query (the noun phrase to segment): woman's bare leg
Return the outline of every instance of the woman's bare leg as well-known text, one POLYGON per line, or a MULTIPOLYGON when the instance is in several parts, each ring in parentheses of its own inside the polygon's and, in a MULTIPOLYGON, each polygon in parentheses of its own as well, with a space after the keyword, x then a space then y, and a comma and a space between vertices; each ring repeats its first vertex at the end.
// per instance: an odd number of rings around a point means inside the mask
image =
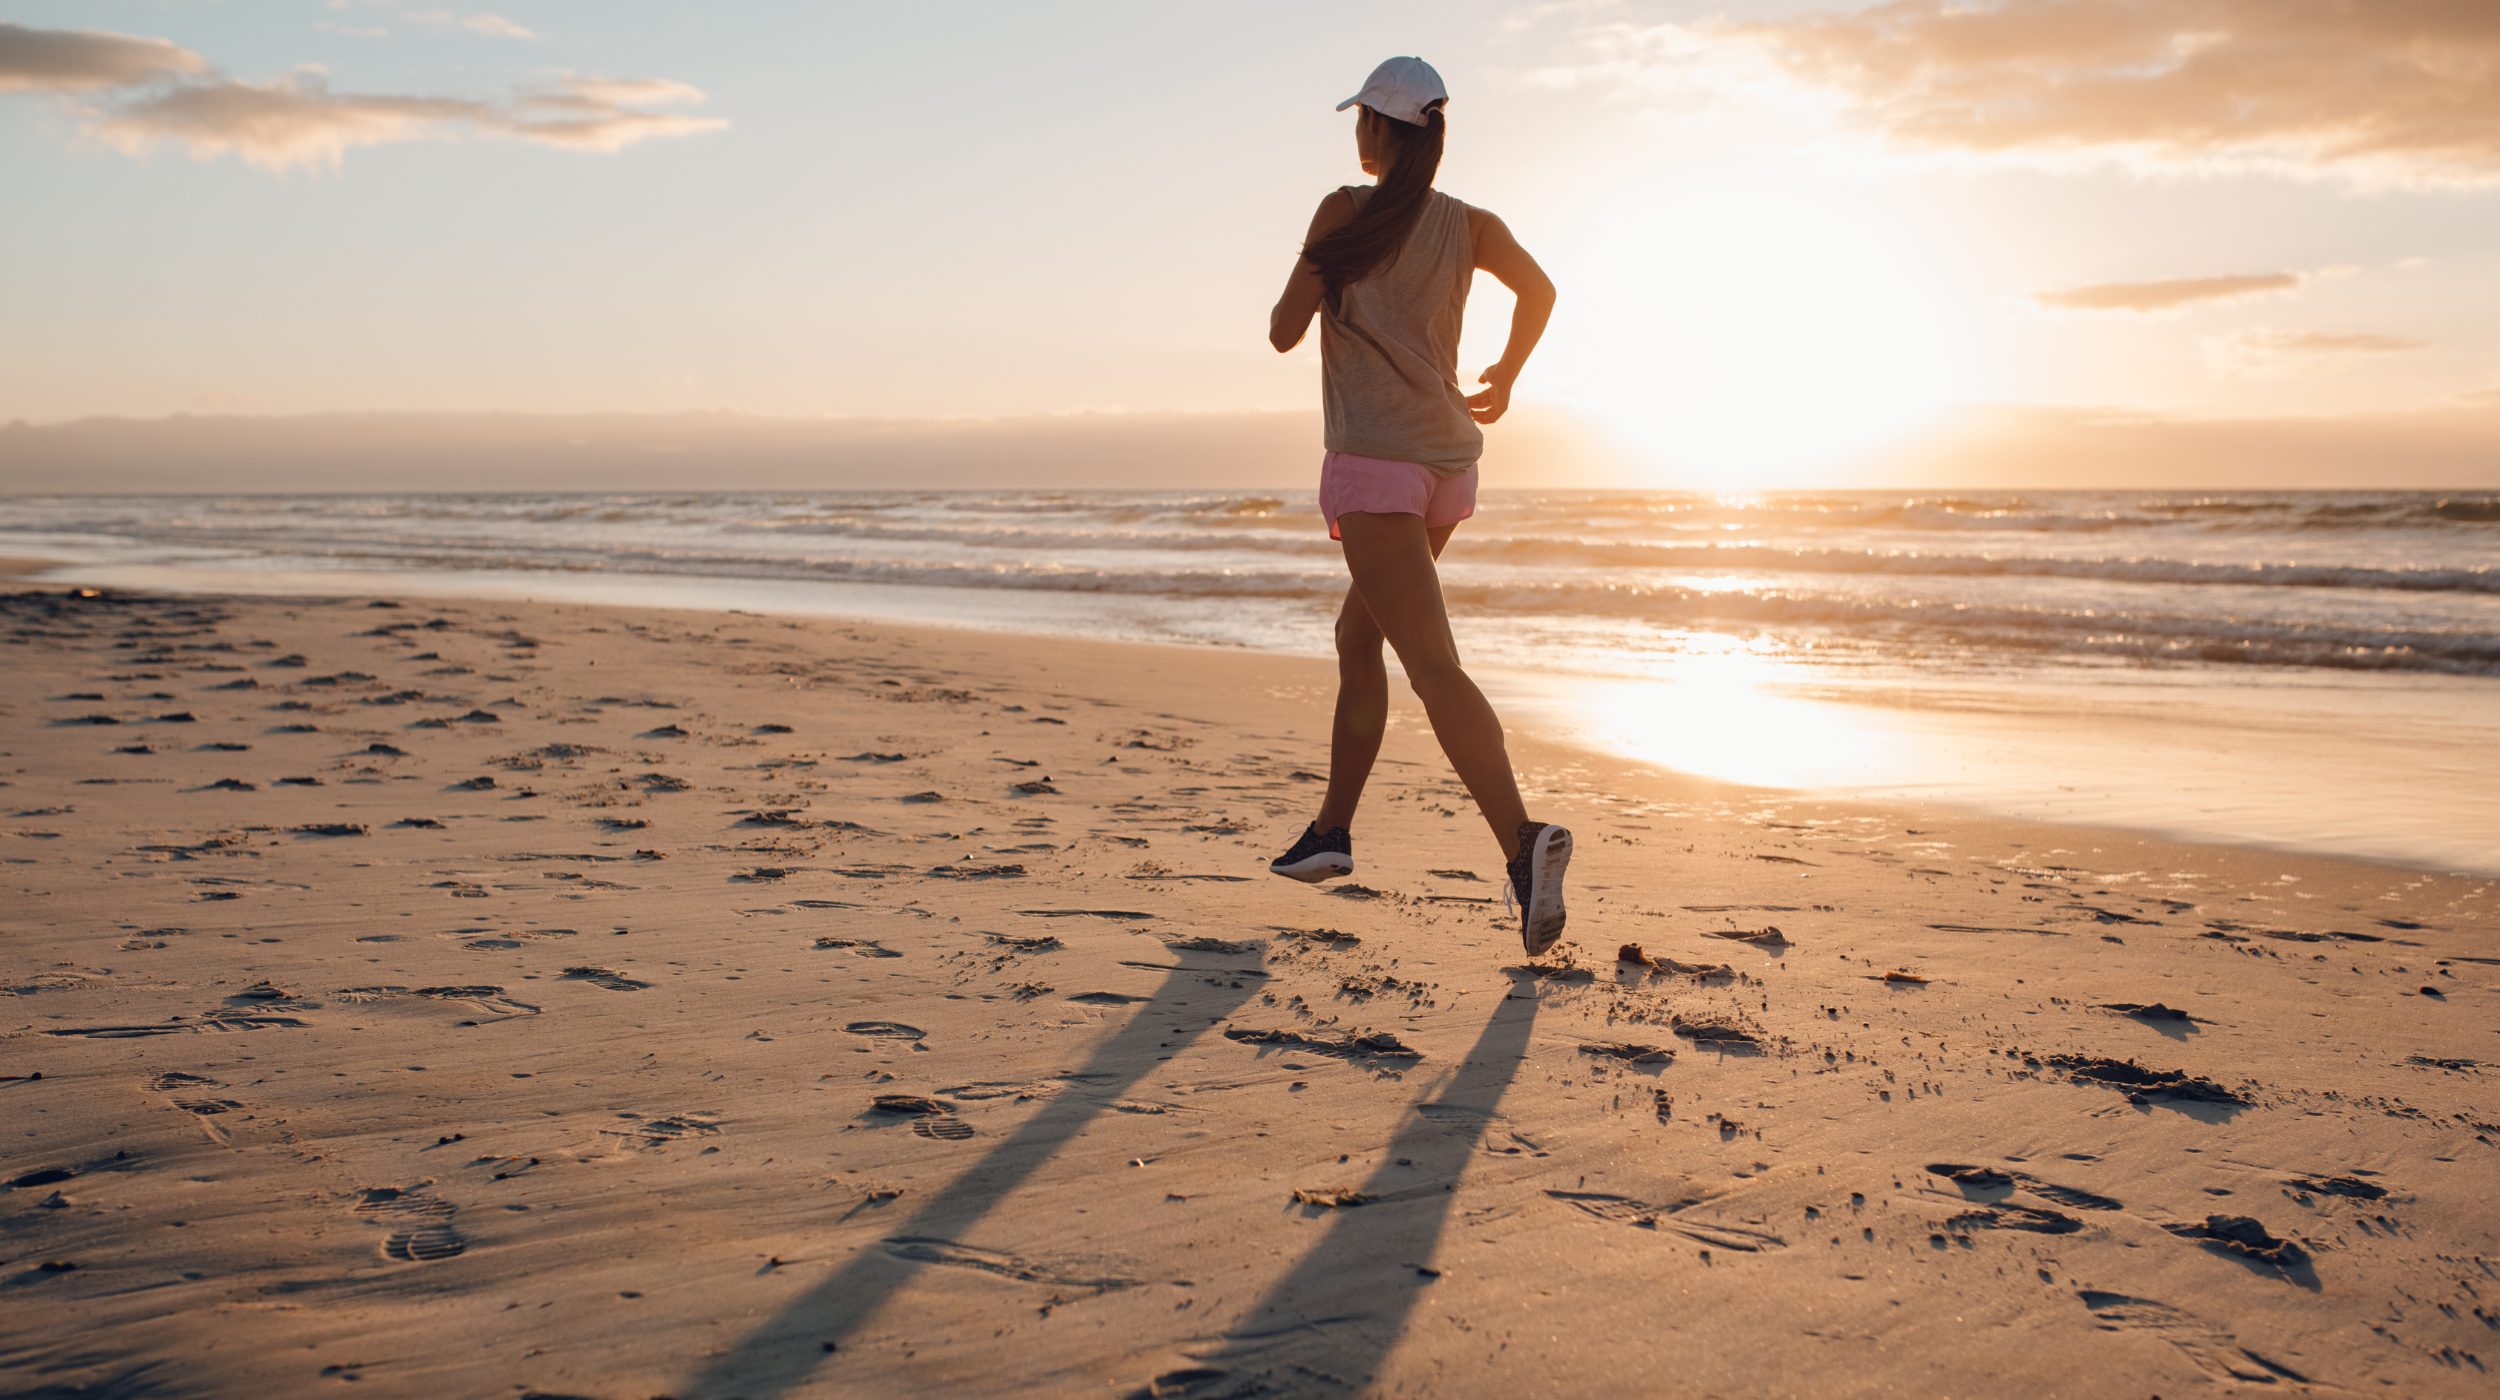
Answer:
MULTIPOLYGON (((1336 827, 1350 828, 1385 733, 1389 695, 1382 649, 1384 637, 1356 589, 1349 587, 1334 629, 1340 680, 1332 726, 1328 788, 1315 825, 1323 832, 1336 827)), ((1456 526, 1433 527, 1426 532, 1431 553, 1436 560, 1456 526)))
MULTIPOLYGON (((1341 672, 1338 732, 1351 732, 1357 744, 1345 757, 1360 760, 1361 774, 1367 776, 1387 717, 1385 671, 1375 691, 1378 710, 1355 709, 1343 688, 1349 676, 1363 678, 1347 664, 1348 617, 1358 602, 1371 624, 1369 632, 1394 648, 1447 756, 1498 841, 1506 861, 1516 854, 1518 828, 1528 820, 1508 759, 1499 718, 1460 665, 1434 562, 1452 527, 1429 531, 1419 515, 1357 512, 1340 515, 1338 525, 1353 586, 1339 629, 1341 672)), ((1332 750, 1331 807, 1339 800, 1340 777, 1332 750)), ((1359 797, 1362 776, 1352 777, 1351 794, 1359 797)), ((1348 799, 1343 812, 1350 819, 1353 803, 1348 799)), ((1378 666, 1377 641, 1369 654, 1378 666)))

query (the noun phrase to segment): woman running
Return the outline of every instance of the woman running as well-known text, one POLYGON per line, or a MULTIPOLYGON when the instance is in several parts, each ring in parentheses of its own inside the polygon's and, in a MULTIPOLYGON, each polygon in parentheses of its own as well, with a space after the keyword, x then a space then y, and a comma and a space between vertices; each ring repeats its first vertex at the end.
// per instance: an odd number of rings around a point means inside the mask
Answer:
POLYGON ((1568 830, 1528 818, 1511 769, 1498 716, 1461 667, 1434 564, 1458 523, 1473 513, 1483 425, 1503 417, 1513 385, 1546 326, 1556 296, 1552 284, 1499 218, 1433 189, 1443 149, 1447 93, 1439 74, 1417 57, 1383 62, 1339 109, 1360 107, 1354 133, 1360 165, 1375 185, 1342 187, 1322 200, 1271 322, 1270 341, 1280 354, 1295 348, 1320 316, 1326 437, 1319 502, 1352 578, 1335 630, 1340 671, 1327 794, 1316 820, 1270 869, 1287 877, 1314 882, 1352 873, 1350 825, 1382 740, 1389 705, 1382 641, 1393 647, 1441 745, 1502 848, 1527 954, 1547 951, 1564 928, 1563 879, 1572 848, 1568 830), (1467 396, 1456 382, 1456 357, 1466 297, 1476 269, 1491 273, 1516 295, 1504 355, 1480 375, 1483 391, 1467 396))

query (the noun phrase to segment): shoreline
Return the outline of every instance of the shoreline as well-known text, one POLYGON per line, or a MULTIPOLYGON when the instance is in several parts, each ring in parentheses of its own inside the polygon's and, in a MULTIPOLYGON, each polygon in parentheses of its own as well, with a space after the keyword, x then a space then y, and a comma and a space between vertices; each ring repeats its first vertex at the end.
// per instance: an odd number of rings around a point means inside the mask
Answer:
POLYGON ((135 1384, 174 1369, 204 1397, 308 1393, 346 1375, 389 1397, 527 1390, 704 1399, 913 1390, 1205 1395, 1340 1376, 1344 1389, 1834 1396, 1877 1389, 2119 1396, 2276 1375, 2425 1396, 2477 1395, 2489 1307, 2452 1260, 2499 1257, 2500 1119, 2483 1070, 2500 970, 2493 882, 1681 778, 1523 734, 1513 748, 1534 812, 1575 828, 1571 926, 1559 956, 1528 965, 1499 916, 1497 854, 1402 697, 1364 811, 1353 879, 1309 888, 1260 868, 1315 800, 1332 668, 1302 659, 731 614, 533 604, 154 596, 10 599, 1 929, 20 958, 0 1045, 16 1138, 0 1221, 22 1343, 0 1362, 10 1387, 135 1384))
MULTIPOLYGON (((2414 677, 2392 694, 2338 698, 2385 682, 2366 671, 2245 676, 2155 672, 2090 681, 1907 676, 1865 684, 1806 672, 1769 680, 1638 681, 1619 676, 1530 674, 1486 666, 1478 677, 1513 731, 1680 775, 1841 802, 1931 804, 1983 819, 2035 821, 2146 838, 2369 863, 2460 876, 2500 877, 2500 724, 2464 720, 2482 709, 2462 678, 2414 677)), ((1178 634, 1143 637, 1144 620, 1106 635, 1073 629, 1056 594, 870 584, 831 585, 656 575, 259 574, 252 571, 0 559, 7 579, 59 573, 49 584, 216 597, 221 585, 258 584, 234 597, 309 598, 380 595, 455 601, 730 612, 1020 638, 1047 638, 1325 661, 1178 634)))

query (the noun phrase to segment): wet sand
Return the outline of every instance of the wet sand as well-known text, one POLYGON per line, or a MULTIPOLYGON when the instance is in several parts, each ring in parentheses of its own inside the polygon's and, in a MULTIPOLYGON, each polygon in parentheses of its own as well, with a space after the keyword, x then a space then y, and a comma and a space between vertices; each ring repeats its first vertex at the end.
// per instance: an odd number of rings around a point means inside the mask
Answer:
POLYGON ((61 566, 63 561, 44 558, 22 557, 0 557, 0 580, 16 582, 30 579, 44 572, 61 566))
POLYGON ((2500 1356, 2494 1014, 2500 928, 2489 881, 1714 785, 1515 736, 1534 811, 1579 833, 1569 941, 1532 965, 1500 917, 1497 855, 1410 706, 1400 710, 1361 823, 1353 879, 1307 888, 1261 868, 1317 803, 1331 676, 1307 660, 731 615, 490 603, 63 596, 18 594, 0 619, 4 944, 0 1391, 47 1396, 522 1395, 717 1400, 831 1393, 1657 1395, 2486 1393, 2500 1356))

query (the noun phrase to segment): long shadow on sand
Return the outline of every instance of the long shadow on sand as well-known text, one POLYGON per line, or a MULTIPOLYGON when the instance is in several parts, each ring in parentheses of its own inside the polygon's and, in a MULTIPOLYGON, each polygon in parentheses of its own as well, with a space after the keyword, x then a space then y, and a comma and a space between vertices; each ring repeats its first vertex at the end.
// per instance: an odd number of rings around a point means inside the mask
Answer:
POLYGON ((1141 1380, 1135 1396, 1349 1395, 1367 1391, 1380 1365, 1404 1334, 1408 1317, 1439 1275, 1432 1258, 1450 1218, 1457 1184, 1479 1154, 1533 1151, 1515 1139, 1493 1143, 1500 1102, 1522 1066, 1539 1005, 1532 982, 1494 1006, 1493 1014, 1461 1066, 1429 1102, 1420 1103, 1382 1154, 1380 1165, 1360 1190, 1375 1199, 1360 1207, 1337 1210, 1323 1239, 1225 1334, 1222 1347, 1190 1369, 1141 1380))
MULTIPOLYGON (((1206 1033, 1216 1022, 1256 994, 1259 982, 1213 967, 1174 970, 1130 1021, 1099 1048, 1082 1070, 1069 1076, 1071 1086, 888 1233, 888 1239, 962 1240, 1015 1189, 1052 1160, 1065 1145, 1146 1074, 1206 1033), (1195 1027, 1173 1026, 1168 1017, 1186 1013, 1195 1027)), ((834 1344, 842 1342, 921 1271, 923 1263, 872 1245, 690 1378, 679 1393, 694 1397, 736 1396, 744 1400, 772 1400, 804 1382, 834 1344)))

